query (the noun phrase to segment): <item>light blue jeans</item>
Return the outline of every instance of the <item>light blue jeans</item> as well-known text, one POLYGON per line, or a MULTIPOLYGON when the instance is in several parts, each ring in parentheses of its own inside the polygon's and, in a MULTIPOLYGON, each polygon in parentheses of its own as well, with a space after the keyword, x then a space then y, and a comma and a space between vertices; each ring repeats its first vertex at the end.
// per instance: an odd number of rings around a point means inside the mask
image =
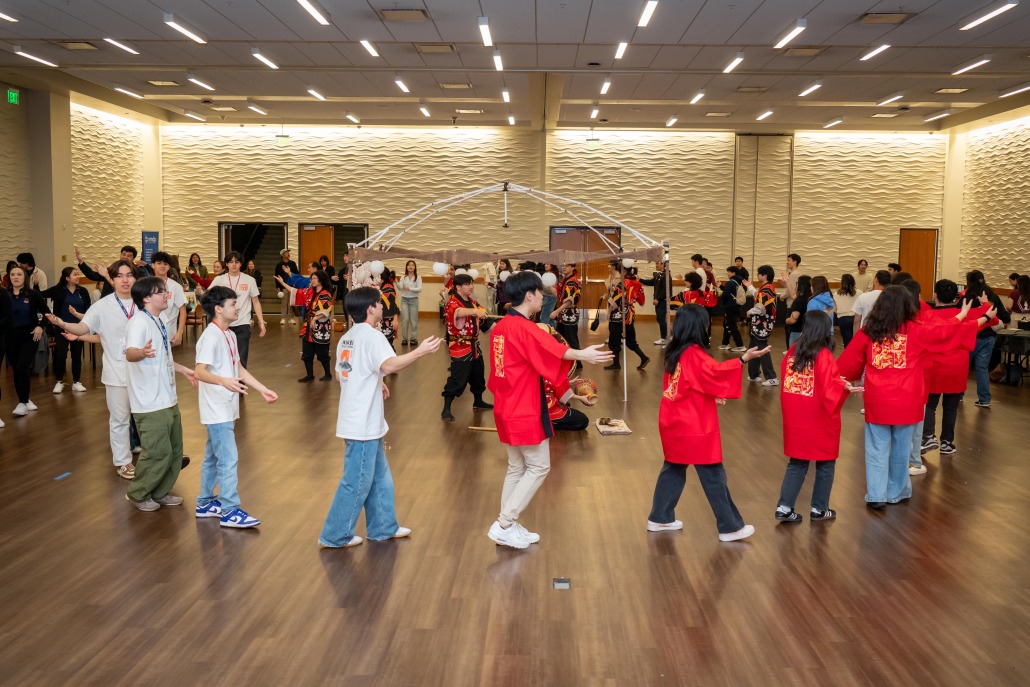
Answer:
POLYGON ((352 539, 358 518, 363 507, 365 511, 368 538, 372 540, 386 540, 394 536, 399 528, 396 516, 392 475, 385 455, 384 439, 361 441, 346 440, 344 472, 333 499, 319 542, 324 547, 342 547, 352 539))
POLYGON ((550 319, 550 314, 555 308, 557 301, 557 296, 544 295, 543 303, 540 315, 540 322, 553 327, 555 325, 554 321, 550 319))
POLYGON ((801 336, 801 332, 790 332, 788 339, 788 347, 793 345, 801 336))
MULTIPOLYGON (((909 464, 915 466, 922 466, 921 456, 922 436, 922 432, 923 422, 913 424, 913 435, 910 449, 909 464)), ((925 404, 924 406, 924 415, 925 413, 925 404)))
POLYGON ((976 339, 974 350, 971 354, 971 362, 975 365, 977 395, 979 403, 991 403, 991 394, 989 374, 989 363, 995 343, 995 336, 976 339))
POLYGON ((417 298, 401 298, 401 334, 400 338, 404 341, 418 340, 418 332, 419 299, 417 298))
POLYGON ((215 500, 220 501, 223 514, 227 514, 241 505, 238 493, 238 453, 234 433, 234 421, 206 425, 208 436, 200 478, 200 490, 197 500, 197 506, 201 508, 215 500), (216 484, 220 494, 215 494, 216 484))
POLYGON ((867 486, 866 502, 884 502, 895 503, 911 497, 912 491, 908 465, 915 425, 881 425, 865 423, 865 454, 867 486))

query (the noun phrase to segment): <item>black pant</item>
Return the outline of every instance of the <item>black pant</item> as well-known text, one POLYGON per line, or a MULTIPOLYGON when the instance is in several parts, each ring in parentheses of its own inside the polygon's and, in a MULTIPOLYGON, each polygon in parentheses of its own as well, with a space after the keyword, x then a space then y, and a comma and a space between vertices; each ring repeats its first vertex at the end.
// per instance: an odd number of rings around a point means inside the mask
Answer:
MULTIPOLYGON (((738 531, 744 527, 744 521, 732 500, 728 488, 723 463, 694 465, 701 484, 717 522, 717 529, 720 534, 726 534, 738 531)), ((685 485, 687 465, 672 463, 665 461, 658 476, 653 497, 653 506, 648 520, 657 523, 672 523, 675 519, 674 511, 685 485)))
POLYGON ((476 398, 480 398, 486 389, 484 360, 481 354, 475 357, 471 354, 462 358, 451 358, 450 371, 442 396, 449 398, 461 397, 467 385, 476 398))
POLYGON ((249 342, 251 337, 251 325, 247 324, 245 325, 231 326, 230 330, 236 334, 239 359, 241 366, 246 369, 248 365, 249 342))
POLYGON ((579 349, 580 347, 578 332, 579 330, 578 322, 574 324, 565 323, 560 321, 556 325, 556 330, 566 341, 569 346, 574 349, 579 349))
POLYGON ((589 419, 584 413, 573 408, 569 408, 566 416, 557 420, 552 420, 552 426, 554 430, 575 431, 581 431, 587 428, 590 424, 589 419))
POLYGON ((66 373, 67 355, 70 347, 72 361, 72 375, 74 383, 81 380, 82 363, 84 344, 81 340, 69 341, 60 335, 55 338, 55 344, 53 353, 54 373, 57 381, 63 381, 66 373))
POLYGON ((18 402, 23 404, 29 402, 32 364, 39 346, 39 342, 32 339, 33 328, 18 327, 10 329, 7 335, 6 344, 9 366, 13 369, 15 390, 18 397, 18 402))
MULTIPOLYGON (((775 379, 777 376, 770 356, 766 355, 759 358, 754 358, 748 361, 748 376, 752 379, 759 377, 759 372, 764 373, 766 379, 775 379)), ((748 348, 755 348, 764 349, 768 344, 768 339, 761 339, 756 337, 751 333, 748 348)))
MULTIPOLYGON (((958 407, 962 397, 963 393, 943 393, 942 425, 940 440, 954 443, 954 433, 958 407)), ((942 396, 942 394, 934 394, 930 393, 925 408, 922 436, 924 440, 934 435, 936 424, 935 413, 942 396)))
POLYGON ((667 301, 661 299, 655 306, 655 313, 659 328, 660 336, 663 340, 667 338, 668 331, 667 330, 668 325, 667 318, 667 301))
MULTIPOLYGON (((6 354, 6 335, 0 335, 0 369, 2 369, 3 364, 6 354)), ((0 386, 0 398, 2 398, 2 386, 0 386)))
POLYGON ((743 346, 742 337, 738 328, 738 322, 740 314, 740 307, 727 307, 724 312, 722 345, 728 345, 732 337, 735 346, 739 347, 743 346))
MULTIPOLYGON (((615 356, 614 363, 621 364, 619 358, 622 348, 622 342, 623 322, 615 322, 609 321, 609 335, 608 346, 615 356)), ((637 342, 634 324, 625 325, 625 335, 627 349, 637 354, 642 363, 649 358, 640 348, 637 342)))
POLYGON ((854 315, 850 316, 837 317, 837 323, 840 329, 843 345, 846 348, 852 339, 854 334, 854 315))
MULTIPOLYGON (((302 359, 309 377, 313 377, 313 360, 316 356, 323 367, 326 376, 332 376, 332 372, 329 359, 330 343, 316 343, 308 341, 306 337, 302 340, 302 359)), ((241 363, 242 361, 242 351, 241 353, 241 363)))
POLYGON ((813 461, 790 458, 786 470, 782 484, 778 506, 785 506, 793 510, 799 493, 807 473, 809 464, 814 462, 816 466, 815 471, 815 479, 811 504, 812 508, 821 512, 827 510, 835 472, 835 460, 813 461))

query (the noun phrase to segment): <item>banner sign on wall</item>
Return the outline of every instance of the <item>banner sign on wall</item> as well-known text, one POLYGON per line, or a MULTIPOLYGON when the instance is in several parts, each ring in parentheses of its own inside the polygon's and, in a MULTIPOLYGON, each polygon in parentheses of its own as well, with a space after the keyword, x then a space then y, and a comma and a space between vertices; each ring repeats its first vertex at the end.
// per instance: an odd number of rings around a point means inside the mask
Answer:
POLYGON ((144 231, 142 234, 142 257, 143 261, 149 264, 151 263, 153 254, 159 250, 158 245, 158 241, 159 233, 144 231))

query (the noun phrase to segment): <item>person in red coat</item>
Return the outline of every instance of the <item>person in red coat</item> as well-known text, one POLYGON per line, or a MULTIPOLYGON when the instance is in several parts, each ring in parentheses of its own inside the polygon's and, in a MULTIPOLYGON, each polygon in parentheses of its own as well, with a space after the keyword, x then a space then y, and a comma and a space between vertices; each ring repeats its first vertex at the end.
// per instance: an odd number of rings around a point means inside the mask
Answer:
POLYGON ((861 387, 854 387, 840 378, 838 367, 832 353, 834 345, 833 320, 823 311, 811 311, 806 316, 800 337, 788 351, 781 365, 781 406, 783 429, 784 453, 789 459, 782 484, 775 517, 781 522, 798 523, 804 518, 793 509, 811 462, 815 462, 815 478, 811 508, 812 521, 834 519, 837 513, 828 507, 839 449, 841 426, 840 412, 848 393, 861 391, 861 387))
POLYGON ((684 487, 688 465, 694 465, 703 489, 715 516, 720 541, 733 541, 746 538, 754 533, 754 527, 744 522, 729 493, 724 469, 717 406, 724 404, 726 399, 741 397, 743 363, 753 358, 768 354, 770 349, 748 349, 741 358, 718 363, 707 352, 709 320, 706 310, 698 304, 688 304, 679 309, 674 319, 672 336, 665 353, 664 391, 659 408, 659 430, 663 447, 664 461, 655 486, 652 509, 647 521, 647 530, 653 532, 683 529, 683 523, 675 518, 675 509, 684 487))
POLYGON ((510 304, 506 315, 492 329, 490 339, 491 374, 487 386, 494 396, 494 416, 500 442, 507 444, 508 466, 501 497, 501 513, 488 532, 488 537, 498 544, 520 549, 539 541, 539 535, 528 531, 517 521, 550 470, 549 439, 553 433, 544 398, 544 380, 556 386, 567 377, 574 360, 597 364, 612 361, 612 352, 600 350, 601 343, 578 351, 561 344, 532 322, 543 306, 543 284, 539 275, 530 271, 520 271, 509 276, 504 285, 510 304))
POLYGON ((857 333, 838 361, 840 374, 850 380, 858 379, 865 370, 865 450, 867 491, 865 499, 870 509, 881 510, 889 503, 897 503, 911 497, 912 490, 908 464, 914 426, 922 416, 926 398, 925 384, 920 363, 926 355, 956 348, 973 350, 977 327, 970 322, 959 326, 968 314, 969 304, 965 303, 959 313, 947 323, 917 322, 918 311, 906 288, 892 284, 882 291, 868 317, 864 318, 862 330, 857 333))

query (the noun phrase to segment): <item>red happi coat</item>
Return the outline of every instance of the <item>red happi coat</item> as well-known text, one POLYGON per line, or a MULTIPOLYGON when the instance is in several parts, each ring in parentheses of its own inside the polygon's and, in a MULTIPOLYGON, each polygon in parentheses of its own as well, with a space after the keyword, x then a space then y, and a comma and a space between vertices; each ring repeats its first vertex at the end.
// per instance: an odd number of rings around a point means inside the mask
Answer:
POLYGON ((673 374, 664 373, 664 391, 659 410, 659 428, 665 460, 671 463, 686 464, 712 464, 722 462, 721 438, 717 409, 716 398, 740 398, 742 390, 742 364, 740 358, 718 363, 698 345, 691 345, 683 352, 673 374))
POLYGON ((494 397, 494 417, 500 442, 515 446, 536 445, 553 435, 544 399, 543 380, 557 387, 566 379, 573 363, 562 358, 570 348, 559 343, 550 335, 513 309, 495 325, 490 332, 491 370, 487 385, 494 397))
POLYGON ((801 372, 793 371, 795 347, 791 347, 781 364, 781 405, 783 432, 784 452, 787 457, 805 460, 833 460, 838 458, 841 428, 841 409, 848 394, 832 352, 828 349, 820 350, 812 366, 801 372))
POLYGON ((858 379, 865 369, 865 419, 867 423, 893 426, 914 424, 923 420, 927 395, 922 364, 931 355, 955 349, 970 351, 974 348, 977 328, 975 321, 968 320, 961 322, 953 319, 945 323, 910 321, 903 324, 894 338, 875 344, 863 329, 857 333, 838 360, 840 374, 848 379, 858 379))
MULTIPOLYGON (((969 372, 969 355, 967 350, 954 348, 930 355, 923 365, 924 378, 927 394, 964 393, 967 387, 969 372)), ((953 319, 961 311, 958 306, 938 308, 928 307, 920 311, 920 321, 944 324, 953 319)), ((970 310, 967 320, 971 321, 978 320, 991 306, 987 304, 970 310)))
POLYGON ((555 384, 544 379, 544 385, 545 397, 548 415, 552 422, 564 418, 569 412, 569 405, 562 402, 562 398, 571 391, 570 385, 567 376, 555 384))
POLYGON ((471 308, 487 312, 475 299, 470 297, 467 303, 463 302, 455 293, 449 299, 445 308, 446 324, 449 342, 449 351, 452 358, 465 358, 476 359, 482 355, 478 339, 478 335, 480 331, 480 320, 475 317, 455 317, 456 310, 460 308, 471 308))

